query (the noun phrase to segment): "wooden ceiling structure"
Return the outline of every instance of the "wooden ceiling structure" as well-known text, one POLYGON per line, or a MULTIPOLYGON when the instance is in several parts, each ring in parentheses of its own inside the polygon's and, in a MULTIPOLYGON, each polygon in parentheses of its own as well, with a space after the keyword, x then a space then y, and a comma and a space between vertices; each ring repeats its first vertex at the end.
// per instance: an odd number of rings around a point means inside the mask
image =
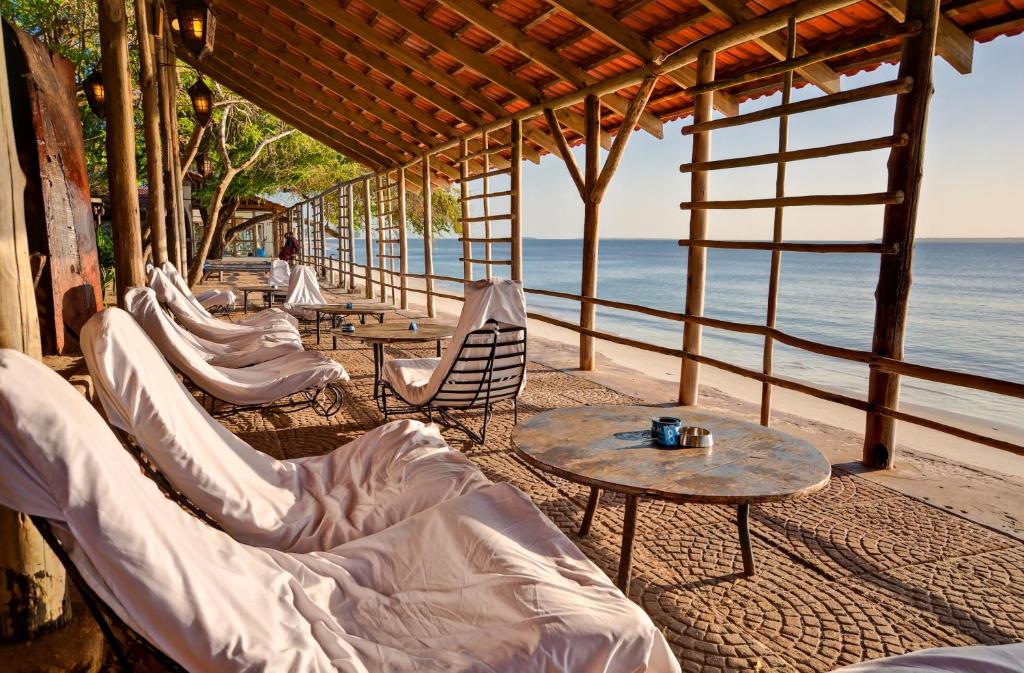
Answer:
MULTIPOLYGON (((456 150, 459 138, 515 114, 524 120, 524 158, 534 160, 559 148, 543 112, 546 103, 559 102, 558 117, 572 145, 583 141, 583 92, 602 83, 620 81, 627 84, 604 93, 601 143, 608 148, 645 73, 712 37, 744 25, 787 4, 778 0, 361 0, 213 0, 217 16, 216 47, 211 55, 194 64, 198 70, 320 141, 375 170, 406 164, 438 147, 456 150)), ((794 86, 813 85, 830 94, 840 90, 840 77, 899 59, 899 40, 877 41, 880 34, 899 27, 907 0, 840 0, 805 11, 798 26, 796 56, 836 49, 838 54, 796 70, 794 86)), ((974 42, 1024 31, 1024 0, 951 0, 943 4, 936 53, 961 73, 970 72, 974 42)), ((736 84, 716 91, 713 106, 723 115, 735 115, 739 102, 780 90, 783 74, 770 80, 744 81, 743 74, 785 58, 786 39, 781 29, 757 35, 717 51, 718 78, 736 78, 736 84)), ((664 122, 693 114, 696 58, 681 67, 661 72, 636 127, 661 138, 664 122)), ((458 176, 458 159, 441 153, 432 168, 443 182, 458 176)), ((492 134, 497 142, 507 142, 507 129, 492 134)))

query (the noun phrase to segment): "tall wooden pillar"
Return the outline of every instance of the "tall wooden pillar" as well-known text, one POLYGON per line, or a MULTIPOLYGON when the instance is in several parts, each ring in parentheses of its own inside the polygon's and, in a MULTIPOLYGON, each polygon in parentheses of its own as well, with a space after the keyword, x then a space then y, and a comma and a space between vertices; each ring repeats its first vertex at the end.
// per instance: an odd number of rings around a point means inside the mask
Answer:
MULTIPOLYGON (((688 251, 685 311, 686 315, 703 316, 706 264, 706 248, 691 246, 688 251)), ((683 359, 678 402, 682 405, 695 405, 698 399, 699 364, 689 359, 683 359)), ((708 210, 694 207, 690 212, 689 238, 695 240, 706 239, 708 210)), ((697 63, 697 83, 701 84, 713 81, 715 74, 715 52, 705 51, 699 55, 697 63)), ((701 351, 702 329, 700 325, 684 323, 683 351, 698 355, 701 351)), ((693 134, 692 162, 709 161, 711 152, 711 132, 693 134)), ((691 201, 706 201, 708 196, 709 171, 701 170, 691 173, 691 201)), ((710 120, 712 116, 713 92, 697 95, 695 102, 693 123, 697 124, 710 120)))
POLYGON ((169 259, 181 272, 185 272, 186 261, 182 256, 184 242, 180 240, 179 232, 184 231, 179 225, 181 213, 178 203, 181 196, 181 184, 179 180, 179 165, 178 148, 174 139, 176 135, 176 92, 174 84, 173 68, 174 58, 170 28, 165 24, 159 44, 158 73, 157 81, 160 95, 160 128, 163 140, 162 157, 164 188, 165 221, 164 225, 169 259))
POLYGON ((407 243, 407 189, 405 167, 398 167, 398 209, 397 222, 399 237, 400 307, 404 309, 408 309, 408 289, 407 282, 408 266, 407 243))
MULTIPOLYGON (((930 100, 933 92, 932 68, 939 14, 939 0, 908 0, 905 22, 920 21, 922 28, 921 33, 904 40, 898 77, 914 79, 912 91, 898 96, 895 109, 893 133, 907 135, 909 143, 892 146, 888 163, 888 191, 903 191, 903 202, 884 206, 882 245, 899 245, 898 254, 881 256, 879 279, 875 292, 876 304, 872 350, 878 356, 902 360, 904 353, 904 332, 912 275, 913 248, 923 172, 925 141, 930 100)), ((869 411, 867 415, 862 461, 870 467, 892 468, 895 456, 896 423, 894 419, 869 411)), ((872 369, 869 376, 868 403, 896 409, 899 405, 900 375, 872 369)))
POLYGON ((428 317, 435 318, 435 311, 433 291, 432 229, 433 225, 432 198, 432 188, 430 174, 430 155, 424 154, 422 161, 422 171, 423 224, 423 236, 424 270, 426 297, 426 305, 428 317))
POLYGON ((147 184, 148 190, 147 227, 150 231, 154 264, 159 265, 168 260, 162 163, 163 159, 160 126, 160 103, 157 83, 158 71, 154 48, 154 43, 149 24, 149 10, 153 2, 145 0, 134 0, 136 31, 140 65, 139 86, 142 94, 143 112, 143 126, 146 149, 147 184))
POLYGON ((128 60, 128 21, 123 0, 100 0, 98 13, 103 75, 106 98, 106 146, 111 215, 118 303, 123 306, 124 293, 129 287, 145 285, 142 251, 137 178, 135 164, 135 133, 132 110, 132 88, 128 60))
POLYGON ((473 258, 472 249, 472 244, 469 240, 472 236, 472 226, 469 221, 470 215, 470 207, 467 199, 469 186, 469 163, 466 158, 469 153, 467 140, 464 136, 460 141, 460 193, 462 227, 463 277, 466 282, 473 280, 473 264, 469 260, 473 258))
POLYGON ((355 288, 354 242, 355 242, 354 228, 355 212, 355 188, 353 183, 349 183, 345 188, 346 189, 348 209, 348 268, 348 283, 347 287, 351 289, 355 288))
MULTIPOLYGON (((583 194, 584 214, 584 223, 582 261, 581 295, 585 297, 596 297, 597 279, 599 221, 601 195, 595 193, 593 187, 596 183, 600 172, 600 99, 594 95, 589 95, 585 100, 585 163, 584 182, 587 187, 583 194)), ((595 354, 594 337, 581 333, 580 340, 580 370, 591 370, 595 369, 595 354)), ((596 305, 582 301, 581 308, 580 324, 583 329, 594 330, 596 323, 596 305)))
POLYGON ((373 262, 372 233, 371 229, 372 215, 371 211, 372 205, 370 183, 371 177, 366 177, 363 181, 364 216, 365 260, 365 297, 371 300, 374 296, 373 287, 372 272, 373 262))
MULTIPOLYGON (((40 332, 29 258, 29 250, 24 215, 25 178, 21 170, 15 144, 3 41, 0 39, 0 289, 0 348, 13 348, 36 358, 41 356, 40 332)), ((30 639, 62 623, 69 616, 65 602, 65 571, 25 515, 0 507, 0 574, 4 579, 0 584, 0 643, 30 639)))
POLYGON ((510 196, 511 230, 510 234, 512 239, 511 248, 511 276, 513 280, 523 282, 523 271, 522 267, 523 259, 522 243, 521 192, 522 142, 522 122, 517 119, 513 119, 510 124, 510 134, 512 170, 510 176, 510 196))

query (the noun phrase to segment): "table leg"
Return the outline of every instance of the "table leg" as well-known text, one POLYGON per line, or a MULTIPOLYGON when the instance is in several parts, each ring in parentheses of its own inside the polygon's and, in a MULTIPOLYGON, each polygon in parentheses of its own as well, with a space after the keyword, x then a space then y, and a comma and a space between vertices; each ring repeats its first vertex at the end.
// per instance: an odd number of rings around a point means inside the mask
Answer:
POLYGON ((436 343, 436 355, 437 357, 441 357, 442 353, 442 342, 443 341, 439 340, 436 343))
POLYGON ((750 504, 740 504, 737 509, 737 524, 739 535, 745 576, 749 577, 755 575, 755 568, 749 532, 749 516, 750 504))
POLYGON ((385 320, 385 315, 382 313, 377 316, 378 318, 378 322, 381 324, 383 324, 385 320))
POLYGON ((273 308, 275 291, 272 289, 270 293, 268 295, 268 308, 273 308))
POLYGON ((380 390, 382 377, 383 357, 384 346, 380 343, 373 343, 374 369, 374 400, 380 400, 380 390))
POLYGON ((248 300, 249 292, 247 291, 243 291, 243 313, 247 314, 248 310, 248 300))
POLYGON ((321 331, 320 326, 321 314, 319 310, 315 310, 316 319, 315 317, 316 323, 316 343, 319 345, 321 341, 321 331))
POLYGON ((636 518, 638 499, 637 495, 627 494, 623 527, 623 534, 619 565, 616 584, 624 594, 628 596, 632 564, 632 556, 635 534, 636 518))
MULTIPOLYGON (((589 496, 588 501, 579 530, 579 536, 584 537, 588 535, 590 530, 593 518, 600 500, 601 493, 599 488, 595 487, 591 487, 591 491, 589 496)), ((440 351, 440 341, 439 344, 440 351)))

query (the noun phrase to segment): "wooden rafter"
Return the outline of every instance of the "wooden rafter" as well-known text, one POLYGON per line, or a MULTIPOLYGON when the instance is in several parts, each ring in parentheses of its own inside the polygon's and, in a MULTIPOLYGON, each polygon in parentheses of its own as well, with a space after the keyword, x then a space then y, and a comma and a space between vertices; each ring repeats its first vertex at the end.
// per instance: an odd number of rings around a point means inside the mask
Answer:
MULTIPOLYGON (((528 57, 528 63, 539 63, 574 86, 584 86, 597 82, 595 78, 578 66, 491 12, 475 0, 441 0, 459 14, 488 32, 496 38, 528 57)), ((659 138, 663 137, 662 122, 648 112, 640 116, 640 123, 644 129, 659 138)), ((606 105, 624 115, 629 107, 629 100, 617 94, 606 97, 606 105)))
MULTIPOLYGON (((582 23, 598 34, 648 63, 658 63, 666 56, 651 41, 624 25, 614 16, 586 0, 550 0, 573 16, 574 20, 582 23)), ((725 115, 735 115, 738 110, 738 104, 735 98, 725 92, 716 92, 713 105, 725 115)), ((683 88, 691 86, 696 82, 695 75, 687 69, 667 73, 665 77, 683 88)))
MULTIPOLYGON (((974 40, 969 36, 947 17, 940 14, 938 21, 938 29, 936 41, 936 53, 945 60, 958 72, 962 74, 968 74, 972 71, 974 40)), ((906 16, 907 0, 871 0, 874 4, 898 21, 903 22, 906 16)))
MULTIPOLYGON (((817 63, 800 69, 796 71, 808 81, 828 93, 836 93, 841 89, 840 76, 825 63, 817 63)), ((735 24, 740 24, 757 16, 740 0, 698 0, 711 11, 735 24)), ((787 43, 786 38, 776 33, 764 35, 754 40, 756 44, 762 47, 776 58, 782 60, 786 58, 787 43)), ((797 43, 796 54, 800 56, 807 53, 806 49, 797 43)))

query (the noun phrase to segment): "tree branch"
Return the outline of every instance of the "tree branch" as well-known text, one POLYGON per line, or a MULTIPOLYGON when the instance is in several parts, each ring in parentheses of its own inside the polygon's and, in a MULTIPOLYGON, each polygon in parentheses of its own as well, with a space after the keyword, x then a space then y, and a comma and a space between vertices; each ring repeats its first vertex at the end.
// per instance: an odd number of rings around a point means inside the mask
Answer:
POLYGON ((295 129, 288 129, 288 130, 266 139, 261 142, 246 161, 236 169, 240 172, 250 168, 258 159, 260 154, 269 146, 274 143, 295 132, 295 129))
POLYGON ((197 124, 194 128, 180 160, 182 173, 186 172, 195 159, 203 137, 209 124, 201 126, 197 124))

